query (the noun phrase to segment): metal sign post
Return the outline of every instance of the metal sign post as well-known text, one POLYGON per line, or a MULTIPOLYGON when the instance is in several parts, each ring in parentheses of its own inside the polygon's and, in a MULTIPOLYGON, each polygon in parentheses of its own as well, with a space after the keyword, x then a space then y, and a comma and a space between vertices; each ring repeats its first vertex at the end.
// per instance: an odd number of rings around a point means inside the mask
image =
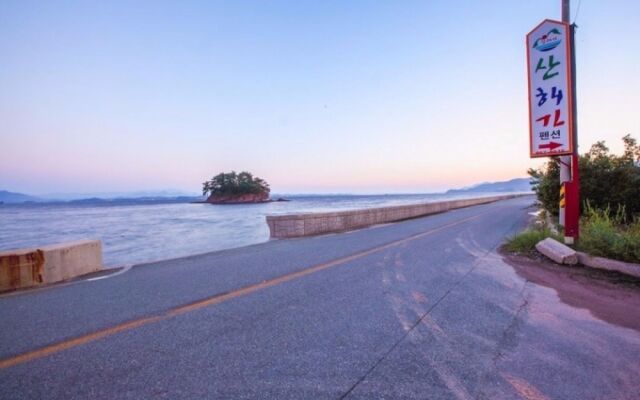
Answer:
MULTIPOLYGON (((570 157, 565 157, 570 159, 570 181, 562 183, 566 190, 566 205, 564 227, 564 240, 566 244, 572 244, 579 239, 580 198, 580 187, 579 158, 577 140, 577 104, 576 99, 575 62, 575 42, 574 38, 575 30, 575 24, 570 25, 570 49, 571 65, 572 85, 571 89, 572 93, 572 106, 571 110, 573 123, 572 128, 572 134, 574 146, 573 152, 570 157)), ((565 0, 567 4, 569 0, 565 0)))

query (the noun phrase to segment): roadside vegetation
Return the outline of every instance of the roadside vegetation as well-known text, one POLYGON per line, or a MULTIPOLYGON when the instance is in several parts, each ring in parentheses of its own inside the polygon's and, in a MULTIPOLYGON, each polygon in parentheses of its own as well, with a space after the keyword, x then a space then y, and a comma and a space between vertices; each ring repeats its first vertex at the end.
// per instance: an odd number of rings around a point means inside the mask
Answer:
POLYGON ((577 249, 592 255, 616 259, 629 262, 640 263, 640 218, 636 217, 632 222, 628 223, 624 207, 618 207, 614 212, 608 207, 604 209, 596 209, 586 202, 585 211, 581 219, 581 234, 577 249))
MULTIPOLYGON (((622 138, 624 145, 624 151, 622 155, 611 154, 604 141, 600 141, 593 145, 587 153, 579 156, 581 209, 584 216, 586 201, 589 200, 590 206, 598 210, 604 210, 608 208, 615 210, 623 206, 625 215, 627 221, 633 221, 633 216, 640 216, 640 146, 633 137, 627 135, 622 138)), ((533 189, 543 208, 556 217, 559 212, 559 194, 560 190, 559 173, 559 157, 553 157, 539 169, 530 169, 528 173, 532 179, 533 189)))
MULTIPOLYGON (((581 215, 580 238, 575 248, 591 255, 605 257, 630 262, 640 263, 640 145, 629 134, 623 137, 624 151, 622 155, 611 154, 604 141, 600 141, 593 145, 587 153, 579 156, 579 163, 581 179, 581 215)), ((559 158, 553 158, 539 169, 530 169, 528 172, 532 179, 533 189, 545 214, 550 213, 550 220, 557 218, 559 210, 559 158)), ((544 222, 509 239, 505 247, 508 251, 525 253, 533 251, 537 242, 547 237, 553 237, 561 242, 562 235, 554 233, 547 223, 544 222)))
POLYGON ((539 227, 530 228, 508 239, 505 247, 509 252, 524 253, 533 253, 535 250, 535 245, 542 240, 551 237, 559 241, 563 240, 560 235, 553 232, 548 226, 537 226, 539 227))

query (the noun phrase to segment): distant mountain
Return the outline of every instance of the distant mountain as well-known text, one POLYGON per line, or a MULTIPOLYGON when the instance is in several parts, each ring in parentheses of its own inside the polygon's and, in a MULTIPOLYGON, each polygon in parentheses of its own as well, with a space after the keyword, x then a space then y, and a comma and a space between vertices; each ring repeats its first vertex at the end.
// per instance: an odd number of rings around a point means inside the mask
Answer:
POLYGON ((149 198, 160 198, 191 197, 196 197, 201 195, 195 192, 188 192, 170 189, 168 190, 156 190, 120 192, 110 192, 58 193, 48 193, 41 196, 51 200, 67 201, 91 199, 126 199, 149 198))
POLYGON ((111 198, 91 198, 62 201, 55 201, 55 203, 59 203, 75 205, 133 205, 156 204, 184 203, 197 202, 203 202, 206 198, 202 196, 177 196, 175 197, 159 196, 153 197, 133 197, 111 198))
POLYGON ((484 183, 465 188, 449 190, 445 193, 450 194, 473 193, 502 192, 531 192, 530 178, 517 178, 507 181, 484 183))
POLYGON ((0 190, 0 204, 17 204, 32 203, 65 204, 98 205, 104 204, 117 205, 177 203, 204 201, 206 199, 204 196, 174 191, 142 192, 118 193, 105 193, 104 196, 86 196, 70 194, 46 195, 42 197, 38 197, 24 194, 0 190))
POLYGON ((8 204, 13 203, 36 202, 41 202, 44 200, 37 197, 15 192, 11 192, 4 190, 0 190, 0 202, 8 204))

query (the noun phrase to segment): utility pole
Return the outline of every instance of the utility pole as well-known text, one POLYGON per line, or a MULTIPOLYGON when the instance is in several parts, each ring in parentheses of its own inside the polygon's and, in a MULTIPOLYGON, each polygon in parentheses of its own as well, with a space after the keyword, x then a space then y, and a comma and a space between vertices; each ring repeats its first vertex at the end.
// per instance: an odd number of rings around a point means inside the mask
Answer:
POLYGON ((569 106, 572 114, 573 125, 571 134, 573 138, 573 154, 564 156, 560 156, 560 181, 561 185, 560 196, 560 211, 559 222, 564 228, 564 240, 566 244, 573 244, 579 237, 579 220, 580 210, 579 177, 577 129, 576 73, 575 50, 575 24, 571 24, 570 19, 570 0, 562 0, 562 21, 570 25, 570 31, 569 40, 570 44, 571 76, 572 104, 569 106))

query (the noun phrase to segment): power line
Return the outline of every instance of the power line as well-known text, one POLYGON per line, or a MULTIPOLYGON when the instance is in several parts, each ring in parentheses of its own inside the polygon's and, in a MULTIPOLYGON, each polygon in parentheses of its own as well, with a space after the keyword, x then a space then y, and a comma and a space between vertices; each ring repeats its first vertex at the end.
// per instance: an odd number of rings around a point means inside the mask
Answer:
POLYGON ((581 0, 579 0, 578 3, 578 4, 575 15, 574 14, 573 23, 575 24, 577 20, 578 15, 580 10, 581 0))

